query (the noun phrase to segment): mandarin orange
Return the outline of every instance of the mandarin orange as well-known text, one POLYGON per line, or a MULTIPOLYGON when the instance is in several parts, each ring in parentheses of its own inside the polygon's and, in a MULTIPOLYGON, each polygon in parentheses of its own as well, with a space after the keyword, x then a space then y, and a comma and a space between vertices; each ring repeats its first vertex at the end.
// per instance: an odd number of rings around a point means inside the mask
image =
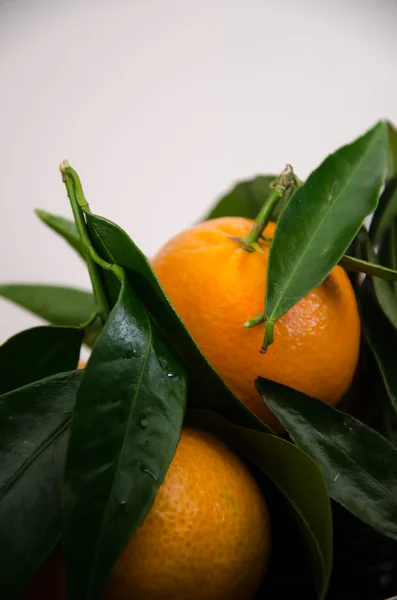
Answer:
MULTIPOLYGON (((269 515, 266 502, 258 485, 243 461, 223 443, 211 435, 185 427, 164 481, 160 487, 149 513, 134 534, 115 565, 108 582, 104 600, 228 600, 252 600, 264 577, 269 557, 271 538, 269 515)), ((24 600, 41 600, 66 599, 65 580, 59 546, 40 570, 29 587, 24 600)))
MULTIPOLYGON (((265 355, 259 353, 264 337, 265 323, 246 330, 243 326, 245 322, 263 312, 270 242, 259 239, 261 251, 248 252, 240 247, 239 238, 248 235, 254 221, 236 217, 225 217, 204 222, 178 234, 162 247, 152 261, 152 266, 172 304, 206 358, 235 394, 258 416, 277 431, 281 430, 280 424, 265 406, 254 386, 255 377, 261 376, 296 389, 333 405, 339 401, 350 385, 358 361, 360 337, 360 324, 355 296, 350 282, 343 268, 336 266, 322 284, 312 291, 275 322, 274 341, 265 355)), ((263 235, 271 238, 275 229, 275 223, 269 223, 263 235)))

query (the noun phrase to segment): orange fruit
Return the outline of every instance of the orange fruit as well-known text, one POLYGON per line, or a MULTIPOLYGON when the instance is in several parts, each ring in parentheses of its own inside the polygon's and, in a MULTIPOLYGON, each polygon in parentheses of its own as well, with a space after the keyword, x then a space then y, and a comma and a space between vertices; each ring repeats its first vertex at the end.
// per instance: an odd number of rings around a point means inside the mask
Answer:
MULTIPOLYGON (((201 431, 185 428, 164 481, 160 487, 150 511, 119 558, 109 579, 105 596, 106 600, 233 600, 250 600, 255 594, 265 575, 270 549, 270 524, 266 502, 255 480, 241 459, 223 443, 212 436, 201 431)), ((48 565, 43 565, 24 600, 66 599, 64 574, 59 574, 59 554, 51 563, 56 575, 49 573, 48 565), (54 581, 58 577, 58 591, 54 581)))
MULTIPOLYGON (((262 251, 248 252, 240 247, 239 238, 248 234, 253 224, 251 220, 235 217, 225 217, 204 222, 178 234, 162 247, 152 261, 152 266, 172 304, 206 358, 235 394, 257 415, 277 431, 282 429, 279 423, 266 407, 253 385, 255 378, 261 376, 293 388, 333 405, 338 402, 350 386, 358 360, 360 336, 360 324, 354 291, 343 268, 336 266, 322 284, 312 291, 275 322, 274 341, 265 355, 259 353, 264 338, 265 323, 249 329, 242 327, 245 322, 263 312, 270 242, 259 240, 262 251)), ((270 222, 264 232, 265 237, 272 237, 276 225, 270 222)))
POLYGON ((186 428, 183 432, 173 460, 148 515, 117 562, 108 586, 107 599, 116 600, 231 600, 248 600, 252 598, 264 577, 270 547, 270 531, 267 507, 257 483, 238 456, 219 440, 203 432, 186 428))

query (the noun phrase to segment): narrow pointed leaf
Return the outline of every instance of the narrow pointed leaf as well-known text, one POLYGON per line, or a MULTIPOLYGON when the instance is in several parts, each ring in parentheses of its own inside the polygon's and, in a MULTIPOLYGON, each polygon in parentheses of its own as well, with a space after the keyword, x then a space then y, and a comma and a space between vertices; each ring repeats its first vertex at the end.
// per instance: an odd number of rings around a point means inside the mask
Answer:
POLYGON ((113 223, 101 217, 93 215, 86 215, 87 221, 94 234, 92 238, 97 245, 97 250, 102 254, 104 258, 120 265, 127 269, 127 275, 134 289, 171 345, 178 354, 188 373, 191 381, 192 399, 198 408, 207 408, 215 411, 238 424, 263 431, 270 431, 246 406, 235 397, 220 377, 211 367, 200 351, 169 301, 150 265, 146 257, 123 230, 113 223))
POLYGON ((265 201, 271 192, 270 185, 275 179, 276 175, 260 175, 251 179, 238 182, 225 196, 221 197, 202 220, 206 220, 228 216, 234 216, 255 219, 265 201))
POLYGON ((351 271, 365 273, 373 277, 376 277, 390 281, 397 281, 397 270, 386 267, 376 263, 373 263, 346 255, 345 254, 339 262, 339 264, 347 271, 351 271))
POLYGON ((36 214, 41 220, 41 221, 66 240, 73 249, 85 260, 85 253, 84 248, 74 222, 66 218, 49 213, 42 210, 36 209, 36 214))
POLYGON ((310 291, 321 283, 340 260, 358 232, 365 217, 374 211, 385 175, 387 162, 387 128, 385 123, 381 122, 365 135, 349 145, 345 146, 330 156, 316 169, 296 192, 281 215, 275 233, 269 256, 265 312, 268 320, 272 322, 286 312, 310 291))
MULTIPOLYGON (((92 293, 73 288, 36 284, 6 284, 0 286, 0 296, 10 301, 55 325, 76 327, 88 320, 94 309, 94 301, 92 293)), ((89 346, 93 346, 102 326, 98 319, 85 333, 84 342, 89 346)))
POLYGON ((343 413, 328 405, 294 390, 260 378, 257 381, 257 386, 267 406, 278 418, 297 445, 314 459, 321 470, 328 486, 330 496, 363 521, 384 535, 397 540, 397 481, 396 477, 397 449, 379 434, 348 414, 343 413))
POLYGON ((65 460, 68 432, 73 407, 82 372, 73 371, 50 377, 11 392, 0 397, 0 580, 0 598, 13 599, 21 591, 54 546, 60 534, 61 482, 65 460))
POLYGON ((320 470, 311 458, 294 445, 275 436, 234 425, 225 419, 210 411, 195 410, 188 413, 189 420, 195 425, 217 436, 251 462, 269 478, 286 499, 294 516, 303 534, 304 545, 309 556, 312 575, 319 599, 324 598, 327 590, 332 569, 332 513, 327 487, 320 470))
POLYGON ((17 388, 30 383, 58 373, 76 369, 78 363, 84 331, 74 328, 44 326, 33 328, 19 333, 8 340, 0 347, 0 395, 17 388))
POLYGON ((180 436, 186 401, 186 381, 184 371, 149 320, 141 303, 125 279, 118 300, 90 356, 77 397, 72 423, 65 475, 63 499, 64 509, 63 544, 66 560, 70 600, 95 599, 100 598, 113 565, 136 528, 146 515, 168 468, 180 436))

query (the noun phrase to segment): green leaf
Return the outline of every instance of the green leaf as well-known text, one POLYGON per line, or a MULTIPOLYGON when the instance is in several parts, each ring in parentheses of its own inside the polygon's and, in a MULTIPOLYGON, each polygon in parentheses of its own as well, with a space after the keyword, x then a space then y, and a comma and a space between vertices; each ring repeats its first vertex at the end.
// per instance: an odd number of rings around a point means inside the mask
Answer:
MULTIPOLYGON (((76 327, 88 320, 94 309, 94 301, 92 293, 69 287, 64 287, 36 284, 6 284, 0 286, 0 296, 12 302, 55 325, 61 326, 76 327)), ((92 346, 100 332, 101 326, 98 319, 91 327, 86 330, 84 341, 88 346, 92 346)))
POLYGON ((238 424, 262 431, 269 431, 265 424, 260 421, 246 406, 235 397, 220 377, 211 367, 200 351, 172 306, 145 256, 123 230, 113 223, 95 215, 86 215, 87 221, 94 234, 92 237, 104 259, 111 261, 127 269, 127 275, 134 289, 171 345, 178 354, 188 373, 191 385, 193 400, 198 408, 207 408, 215 411, 238 424))
MULTIPOLYGON (((379 304, 383 312, 393 326, 397 329, 397 297, 391 284, 386 280, 374 276, 373 281, 376 296, 379 304)), ((373 263, 377 263, 378 259, 375 251, 368 236, 365 237, 364 246, 368 259, 373 263)))
POLYGON ((320 471, 312 459, 292 444, 275 436, 234 425, 211 411, 190 411, 189 418, 193 424, 217 436, 251 462, 269 478, 286 499, 303 535, 303 542, 311 564, 311 569, 318 598, 323 599, 327 590, 332 569, 332 518, 331 507, 326 484, 320 471))
POLYGON ((263 204, 270 194, 271 190, 269 186, 275 179, 277 175, 260 175, 251 179, 238 182, 225 196, 221 197, 202 220, 206 220, 228 216, 234 216, 255 219, 263 204))
MULTIPOLYGON (((397 271, 397 217, 391 222, 390 226, 382 238, 377 254, 379 263, 387 267, 397 271)), ((395 294, 397 295, 397 283, 395 280, 392 285, 395 294)))
POLYGON ((101 596, 112 567, 136 528, 146 515, 169 466, 179 439, 186 404, 186 378, 182 368, 149 320, 141 303, 125 279, 119 298, 90 356, 78 394, 74 412, 65 472, 63 545, 67 568, 70 600, 94 599, 101 596))
POLYGON ((377 204, 379 192, 385 176, 387 157, 387 126, 381 122, 365 135, 349 145, 345 146, 330 156, 313 172, 302 186, 294 194, 281 215, 274 236, 269 255, 265 313, 267 321, 272 323, 322 282, 342 257, 358 232, 365 217, 373 211, 377 204))
POLYGON ((63 217, 51 214, 42 210, 36 209, 35 211, 40 220, 66 240, 69 244, 81 257, 85 262, 85 251, 81 239, 73 222, 63 217))
POLYGON ((388 158, 389 156, 388 167, 388 175, 389 177, 393 175, 397 174, 397 130, 391 122, 388 122, 388 133, 389 151, 388 158))
POLYGON ((350 271, 364 273, 373 277, 377 277, 391 281, 397 281, 397 270, 388 268, 376 263, 373 263, 346 255, 345 254, 339 262, 339 263, 346 271, 350 271))
POLYGON ((60 530, 60 502, 61 484, 67 444, 68 428, 78 386, 83 372, 74 371, 53 376, 11 392, 0 397, 0 564, 0 598, 9 599, 16 597, 36 571, 56 543, 60 530))
POLYGON ((40 326, 21 332, 7 340, 0 348, 0 394, 2 394, 57 373, 76 369, 78 363, 84 331, 74 328, 66 328, 46 326, 40 326))
POLYGON ((369 289, 361 289, 359 302, 360 312, 366 339, 376 361, 385 388, 391 404, 397 415, 397 331, 392 327, 380 309, 374 297, 369 289))
POLYGON ((257 382, 257 386, 267 406, 278 418, 297 445, 314 459, 321 470, 328 486, 330 496, 363 521, 385 535, 397 540, 397 482, 396 478, 397 458, 397 449, 383 437, 350 415, 341 412, 323 402, 307 396, 290 388, 259 378, 257 382))
POLYGON ((384 235, 397 215, 397 175, 394 175, 386 184, 385 188, 380 197, 378 206, 373 216, 369 230, 369 234, 373 244, 376 246, 380 243, 384 235))

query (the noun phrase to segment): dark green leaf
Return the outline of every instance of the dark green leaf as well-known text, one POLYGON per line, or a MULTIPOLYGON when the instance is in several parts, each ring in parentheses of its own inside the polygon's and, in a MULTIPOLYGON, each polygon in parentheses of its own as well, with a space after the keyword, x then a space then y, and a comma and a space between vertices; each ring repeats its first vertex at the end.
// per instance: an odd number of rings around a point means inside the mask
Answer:
POLYGON ((76 369, 79 359, 84 330, 73 328, 43 326, 30 329, 17 334, 5 342, 0 348, 0 394, 2 394, 57 373, 76 369))
POLYGON ((397 539, 397 481, 396 477, 397 459, 397 449, 379 434, 348 414, 343 413, 328 405, 294 390, 260 378, 257 381, 257 386, 267 406, 278 418, 297 445, 313 458, 321 470, 327 483, 330 496, 362 520, 384 535, 397 539))
POLYGON ((168 468, 180 436, 186 401, 186 381, 184 372, 149 320, 141 303, 125 279, 118 300, 90 356, 78 394, 74 412, 65 472, 63 545, 66 559, 70 600, 92 599, 101 597, 106 581, 115 562, 134 531, 146 515, 168 468))
POLYGON ((302 186, 294 194, 281 215, 274 236, 269 255, 266 300, 266 317, 272 323, 293 306, 310 291, 321 283, 341 258, 358 232, 364 219, 376 208, 378 195, 384 179, 387 160, 387 128, 385 122, 381 122, 365 135, 349 145, 345 146, 330 156, 313 172, 302 186))
POLYGON ((397 270, 388 268, 376 263, 373 263, 346 255, 345 254, 339 262, 339 264, 347 271, 351 271, 365 273, 373 277, 377 277, 391 281, 397 281, 397 270))
POLYGON ((360 299, 359 303, 361 316, 366 338, 371 349, 377 364, 386 390, 392 405, 397 414, 397 331, 390 324, 380 309, 374 297, 369 289, 362 289, 360 295, 360 299))
POLYGON ((270 431, 242 402, 235 397, 220 377, 211 367, 202 354, 179 318, 159 283, 146 257, 123 230, 113 223, 95 215, 86 215, 87 221, 94 233, 93 238, 104 258, 120 265, 127 269, 127 274, 136 292, 171 345, 179 355, 188 372, 197 408, 207 408, 215 411, 238 424, 262 431, 270 431))
POLYGON ((380 197, 378 206, 372 219, 369 231, 370 237, 374 245, 376 246, 380 243, 382 238, 389 228, 391 224, 397 215, 397 175, 394 175, 386 184, 385 188, 380 197))
MULTIPOLYGON (((73 288, 35 284, 6 284, 0 286, 0 296, 22 307, 55 325, 74 327, 78 326, 89 318, 94 309, 94 302, 92 293, 73 288)), ((93 345, 100 331, 101 326, 98 319, 85 333, 84 342, 89 346, 93 345)))
POLYGON ((0 397, 0 579, 0 598, 13 599, 32 576, 56 543, 60 530, 60 504, 61 484, 67 444, 68 428, 78 386, 83 372, 74 371, 56 375, 21 388, 0 397))
POLYGON ((275 436, 244 428, 234 425, 213 412, 196 410, 190 411, 189 418, 194 425, 215 435, 246 458, 267 475, 286 499, 303 533, 303 539, 311 562, 312 574, 319 599, 325 598, 332 568, 332 520, 331 507, 325 482, 320 471, 312 459, 292 444, 275 436))
POLYGON ((73 222, 63 217, 51 214, 36 208, 36 213, 43 223, 44 223, 67 241, 74 250, 85 260, 85 251, 81 239, 73 222))
POLYGON ((389 177, 393 175, 397 174, 397 130, 394 125, 390 122, 388 122, 388 132, 389 150, 388 173, 389 177))
POLYGON ((269 186, 275 179, 277 175, 259 175, 252 179, 238 182, 227 194, 219 199, 209 212, 202 220, 205 220, 228 216, 235 216, 255 219, 265 201, 270 194, 271 190, 269 186))
MULTIPOLYGON (((392 222, 390 226, 384 236, 381 242, 378 252, 379 262, 384 265, 392 269, 397 271, 397 217, 392 222)), ((397 282, 394 280, 393 285, 394 292, 397 296, 397 282)))
MULTIPOLYGON (((383 312, 389 320, 392 325, 397 329, 397 297, 391 284, 386 280, 374 276, 373 281, 376 296, 379 304, 383 312)), ((367 235, 364 245, 368 259, 373 263, 377 263, 378 259, 375 251, 367 235)))

